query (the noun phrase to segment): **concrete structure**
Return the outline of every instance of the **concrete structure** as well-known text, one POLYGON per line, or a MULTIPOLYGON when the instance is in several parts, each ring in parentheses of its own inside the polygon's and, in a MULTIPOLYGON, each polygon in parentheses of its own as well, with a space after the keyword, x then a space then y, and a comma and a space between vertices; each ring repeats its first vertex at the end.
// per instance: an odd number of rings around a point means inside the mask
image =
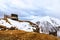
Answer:
POLYGON ((11 14, 11 19, 14 20, 18 20, 18 15, 16 14, 11 14))
POLYGON ((5 21, 7 18, 11 18, 12 20, 16 20, 17 22, 18 18, 18 15, 16 14, 11 14, 11 16, 9 15, 4 15, 4 16, 5 21))

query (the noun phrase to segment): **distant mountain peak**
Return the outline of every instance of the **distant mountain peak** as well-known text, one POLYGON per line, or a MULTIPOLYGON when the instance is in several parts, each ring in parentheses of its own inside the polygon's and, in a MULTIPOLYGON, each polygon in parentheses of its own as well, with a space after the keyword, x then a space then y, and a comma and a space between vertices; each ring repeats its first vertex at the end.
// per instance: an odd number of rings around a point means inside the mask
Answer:
POLYGON ((53 32, 57 31, 57 27, 60 26, 60 19, 59 19, 52 17, 48 16, 43 17, 37 18, 31 20, 32 22, 37 24, 37 22, 40 22, 39 27, 40 25, 41 30, 44 30, 42 31, 47 33, 50 32, 48 31, 53 32))

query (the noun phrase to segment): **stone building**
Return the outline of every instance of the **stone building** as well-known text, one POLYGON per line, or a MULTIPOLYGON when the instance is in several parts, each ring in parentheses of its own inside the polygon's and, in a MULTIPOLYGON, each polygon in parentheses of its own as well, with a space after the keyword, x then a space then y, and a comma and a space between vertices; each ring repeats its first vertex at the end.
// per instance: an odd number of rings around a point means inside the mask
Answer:
POLYGON ((13 20, 16 20, 17 22, 18 18, 18 15, 16 14, 11 14, 11 16, 9 15, 4 15, 4 16, 5 21, 8 17, 9 18, 13 20))
POLYGON ((18 15, 16 14, 11 14, 11 19, 14 20, 18 20, 18 15))

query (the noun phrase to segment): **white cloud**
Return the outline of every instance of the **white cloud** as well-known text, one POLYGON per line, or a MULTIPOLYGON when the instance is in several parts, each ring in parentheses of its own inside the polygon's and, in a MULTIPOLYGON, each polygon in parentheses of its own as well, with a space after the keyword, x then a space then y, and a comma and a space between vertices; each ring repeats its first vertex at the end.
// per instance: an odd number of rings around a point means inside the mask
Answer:
POLYGON ((59 17, 60 16, 60 0, 0 0, 0 10, 7 12, 8 11, 8 12, 18 13, 19 14, 21 12, 22 15, 25 15, 26 14, 26 15, 36 15, 37 14, 37 15, 41 15, 42 14, 42 15, 45 15, 45 14, 49 16, 59 17), (43 14, 42 13, 43 13, 43 14))

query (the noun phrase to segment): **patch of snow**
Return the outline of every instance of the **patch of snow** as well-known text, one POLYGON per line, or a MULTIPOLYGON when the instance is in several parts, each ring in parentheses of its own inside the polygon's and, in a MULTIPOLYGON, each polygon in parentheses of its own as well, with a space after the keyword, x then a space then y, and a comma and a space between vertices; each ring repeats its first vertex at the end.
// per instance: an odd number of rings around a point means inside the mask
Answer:
POLYGON ((8 20, 12 25, 14 27, 18 28, 20 30, 24 30, 29 32, 33 32, 33 29, 35 29, 31 26, 33 25, 31 25, 27 22, 20 22, 13 20, 12 20, 8 18, 8 20))
POLYGON ((59 30, 57 32, 57 37, 60 37, 60 27, 59 30))
POLYGON ((7 18, 8 22, 6 22, 6 20, 1 19, 0 21, 0 25, 6 26, 7 28, 14 27, 18 28, 20 30, 28 31, 29 32, 33 32, 33 28, 34 29, 36 28, 32 27, 33 26, 29 24, 31 23, 25 22, 21 22, 13 20, 9 18, 7 18), (10 23, 11 24, 8 23, 9 21, 10 23))
POLYGON ((60 31, 57 31, 57 36, 60 37, 60 31))
POLYGON ((12 27, 11 26, 9 23, 2 19, 0 21, 0 25, 6 26, 8 28, 12 27))

